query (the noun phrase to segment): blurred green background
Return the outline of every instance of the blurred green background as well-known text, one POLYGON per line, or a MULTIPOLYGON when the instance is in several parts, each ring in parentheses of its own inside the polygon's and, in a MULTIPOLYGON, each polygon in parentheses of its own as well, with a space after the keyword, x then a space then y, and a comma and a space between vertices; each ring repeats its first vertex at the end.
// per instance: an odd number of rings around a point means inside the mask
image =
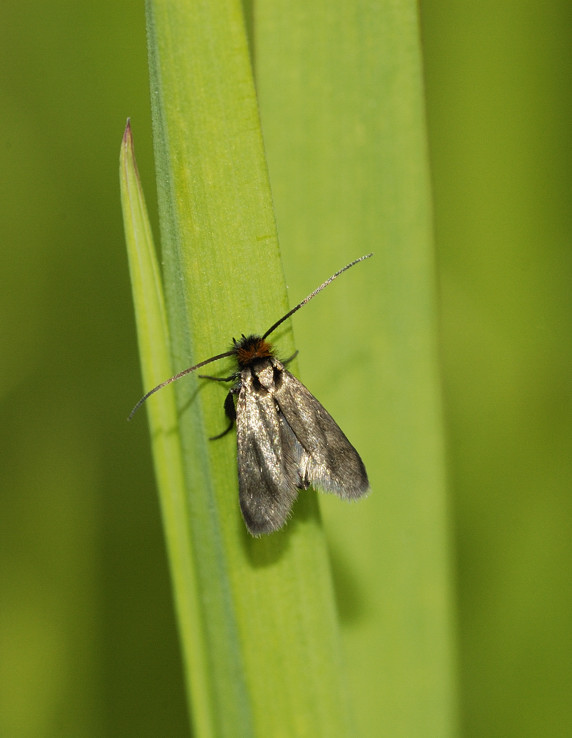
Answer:
MULTIPOLYGON (((141 384, 119 202, 118 151, 126 116, 132 117, 140 169, 153 219, 155 210, 143 3, 35 2, 4 6, 0 28, 0 104, 2 317, 0 557, 0 736, 186 736, 188 731, 167 568, 145 423, 126 425, 125 414, 140 394, 141 384)), ((572 208, 572 8, 568 2, 489 2, 474 4, 427 0, 421 4, 430 148, 441 297, 442 347, 456 562, 461 706, 464 736, 566 736, 572 729, 569 686, 572 682, 572 412, 572 208)), ((291 288, 296 278, 286 257, 291 288)))

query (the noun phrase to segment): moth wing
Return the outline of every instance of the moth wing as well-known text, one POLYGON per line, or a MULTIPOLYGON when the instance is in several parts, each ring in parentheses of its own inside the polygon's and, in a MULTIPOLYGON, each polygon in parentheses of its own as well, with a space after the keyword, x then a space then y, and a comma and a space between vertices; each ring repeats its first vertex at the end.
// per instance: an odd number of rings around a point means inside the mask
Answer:
POLYGON ((280 410, 302 449, 299 472, 302 482, 299 486, 304 487, 311 485, 346 499, 356 499, 366 494, 369 489, 369 483, 365 467, 359 455, 332 417, 303 384, 285 369, 282 369, 282 379, 274 394, 280 410))
POLYGON ((300 486, 299 463, 303 451, 291 430, 279 416, 276 404, 271 394, 254 386, 251 372, 245 369, 241 376, 241 388, 239 392, 236 411, 237 439, 237 460, 239 484, 239 497, 242 514, 248 530, 255 536, 272 532, 281 528, 287 519, 300 486))

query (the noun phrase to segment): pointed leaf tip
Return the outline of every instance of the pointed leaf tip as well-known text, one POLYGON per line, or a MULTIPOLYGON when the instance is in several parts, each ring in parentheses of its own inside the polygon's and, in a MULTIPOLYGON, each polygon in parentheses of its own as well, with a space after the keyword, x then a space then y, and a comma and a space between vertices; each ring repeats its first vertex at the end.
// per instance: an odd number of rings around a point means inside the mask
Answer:
POLYGON ((128 117, 122 139, 120 153, 120 167, 125 170, 125 175, 129 176, 129 169, 140 187, 140 180, 136 158, 134 148, 134 142, 130 119, 128 117))
POLYGON ((133 137, 130 119, 128 116, 126 123, 122 141, 123 146, 132 150, 133 148, 133 137))

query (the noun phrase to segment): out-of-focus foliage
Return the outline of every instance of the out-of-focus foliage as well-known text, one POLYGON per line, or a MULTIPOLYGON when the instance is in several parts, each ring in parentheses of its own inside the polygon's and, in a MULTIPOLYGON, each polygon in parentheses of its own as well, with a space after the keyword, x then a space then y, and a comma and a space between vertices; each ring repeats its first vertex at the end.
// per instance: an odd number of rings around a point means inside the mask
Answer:
POLYGON ((572 707, 567 694, 572 678, 572 589, 570 575, 572 563, 572 218, 572 148, 570 142, 572 111, 572 6, 566 1, 458 3, 429 0, 422 5, 430 141, 442 306, 442 344, 456 538, 460 669, 464 734, 472 736, 565 736, 572 726, 572 707))

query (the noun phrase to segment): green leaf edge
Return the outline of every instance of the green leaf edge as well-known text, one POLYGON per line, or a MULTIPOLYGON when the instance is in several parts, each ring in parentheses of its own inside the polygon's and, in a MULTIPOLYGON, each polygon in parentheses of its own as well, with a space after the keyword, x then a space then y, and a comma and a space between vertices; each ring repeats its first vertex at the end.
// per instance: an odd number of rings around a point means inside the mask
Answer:
MULTIPOLYGON (((193 550, 190 543, 181 446, 176 430, 178 423, 176 404, 172 388, 165 388, 155 403, 147 403, 146 409, 148 413, 161 506, 172 576, 185 663, 193 662, 195 669, 187 669, 189 679, 201 671, 200 665, 205 659, 201 646, 204 641, 196 636, 200 631, 200 614, 196 605, 198 589, 193 564, 193 550)), ((135 158, 131 125, 128 119, 123 138, 120 153, 120 184, 125 233, 135 312, 144 386, 151 387, 172 375, 169 347, 169 334, 160 271, 156 256, 151 227, 135 158)), ((201 679, 194 679, 190 688, 193 696, 193 719, 201 735, 207 735, 208 700, 201 679)))

